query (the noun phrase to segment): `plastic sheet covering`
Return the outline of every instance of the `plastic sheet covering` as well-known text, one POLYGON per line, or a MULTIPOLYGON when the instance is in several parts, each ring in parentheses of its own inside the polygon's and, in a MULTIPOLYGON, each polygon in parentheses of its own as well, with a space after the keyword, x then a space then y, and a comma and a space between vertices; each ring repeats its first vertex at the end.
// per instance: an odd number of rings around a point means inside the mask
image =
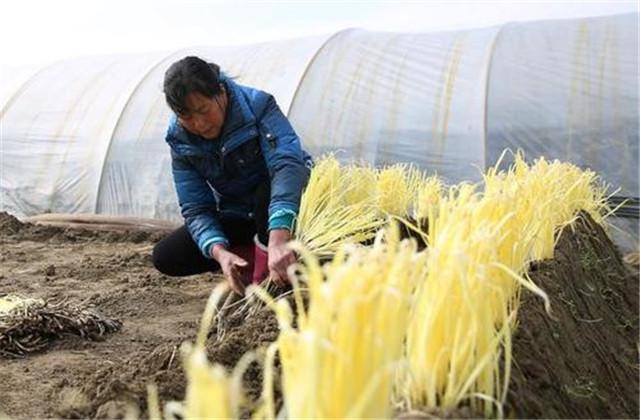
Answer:
POLYGON ((431 173, 436 172, 448 180, 479 179, 484 160, 485 91, 490 54, 497 28, 467 31, 418 34, 375 33, 358 30, 349 30, 338 33, 320 50, 302 81, 291 108, 290 117, 311 153, 316 154, 340 149, 343 160, 362 160, 376 165, 397 162, 412 162, 431 173))
POLYGON ((21 88, 28 80, 36 75, 38 71, 44 68, 45 64, 25 64, 21 65, 4 65, 0 66, 0 110, 4 109, 8 102, 14 97, 18 95, 21 88))
POLYGON ((121 113, 122 106, 133 86, 138 82, 140 73, 147 67, 152 55, 128 55, 120 56, 83 58, 57 63, 41 71, 27 82, 5 107, 2 114, 2 159, 0 184, 3 209, 19 215, 27 215, 48 212, 94 212, 104 159, 114 126, 121 113))
POLYGON ((342 159, 361 159, 374 164, 412 162, 431 173, 437 172, 451 182, 479 179, 481 169, 492 164, 504 147, 523 148, 531 159, 542 154, 593 168, 624 195, 638 197, 638 41, 637 14, 601 18, 512 24, 489 29, 417 34, 377 33, 351 29, 329 36, 233 47, 198 48, 170 53, 81 58, 63 61, 39 71, 3 105, 1 114, 0 209, 22 217, 44 213, 90 213, 181 221, 171 175, 169 151, 164 139, 169 113, 161 90, 164 71, 174 61, 188 54, 198 54, 217 63, 238 81, 271 92, 290 117, 306 148, 315 154, 340 149, 342 159))
POLYGON ((552 21, 509 24, 503 27, 497 39, 491 65, 487 113, 488 117, 487 164, 492 165, 505 148, 525 150, 527 159, 543 156, 572 162, 584 168, 591 168, 603 177, 614 189, 621 188, 619 195, 638 197, 638 154, 639 136, 638 111, 638 16, 634 14, 564 21, 552 21))
POLYGON ((224 71, 239 82, 266 90, 274 95, 282 109, 286 113, 302 74, 313 54, 324 41, 326 37, 313 37, 289 41, 268 43, 238 47, 201 48, 179 51, 158 62, 144 77, 131 95, 114 133, 105 163, 98 196, 97 213, 146 217, 177 221, 181 220, 172 178, 169 149, 164 140, 170 111, 165 102, 162 86, 165 71, 175 61, 187 55, 196 55, 219 64, 224 71))

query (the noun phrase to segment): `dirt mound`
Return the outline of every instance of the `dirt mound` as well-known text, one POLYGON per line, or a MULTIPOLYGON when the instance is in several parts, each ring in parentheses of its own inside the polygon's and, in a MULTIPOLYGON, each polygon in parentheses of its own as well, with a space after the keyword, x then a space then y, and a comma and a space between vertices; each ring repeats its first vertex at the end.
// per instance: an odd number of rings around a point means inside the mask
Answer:
POLYGON ((60 411, 71 417, 91 412, 91 402, 80 389, 99 372, 105 372, 105 383, 120 375, 128 365, 143 360, 156 349, 171 343, 178 344, 192 339, 209 293, 214 285, 215 275, 206 274, 184 278, 170 278, 159 273, 152 265, 151 253, 158 234, 94 232, 88 230, 67 229, 23 223, 9 215, 0 213, 0 293, 17 293, 47 300, 63 301, 80 306, 88 305, 97 309, 105 316, 118 318, 124 323, 121 330, 102 341, 86 341, 76 337, 67 336, 57 341, 46 351, 22 359, 2 361, 3 380, 0 384, 0 411, 14 418, 46 418, 60 411), (108 367, 113 367, 113 375, 108 375, 108 367))
POLYGON ((24 222, 5 212, 0 212, 0 237, 10 237, 15 239, 24 240, 42 241, 53 240, 73 242, 80 241, 97 241, 109 243, 126 242, 139 243, 147 241, 156 242, 166 235, 167 232, 156 230, 149 230, 139 229, 107 231, 100 229, 54 226, 24 222))
POLYGON ((20 231, 25 225, 21 222, 15 217, 5 212, 0 212, 0 233, 4 235, 5 234, 14 234, 20 231))
POLYGON ((638 418, 638 300, 638 272, 633 273, 625 266, 620 255, 601 227, 584 213, 573 228, 565 229, 558 242, 553 260, 540 262, 531 267, 530 276, 550 296, 553 319, 547 315, 540 300, 530 294, 524 294, 518 316, 519 324, 513 343, 513 367, 507 403, 507 416, 535 418, 638 418))
MULTIPOLYGON (((181 342, 161 344, 150 353, 134 354, 121 365, 112 365, 98 371, 90 378, 81 378, 71 383, 72 388, 79 389, 84 398, 82 406, 59 407, 55 414, 62 417, 93 417, 108 408, 112 408, 117 405, 125 407, 128 402, 140 408, 146 414, 146 387, 150 382, 157 385, 161 402, 184 399, 186 383, 184 372, 182 368, 182 357, 179 349, 181 342)), ((221 364, 231 370, 246 352, 263 348, 276 339, 278 334, 277 322, 271 310, 264 308, 248 318, 243 314, 232 317, 226 325, 225 334, 218 339, 214 330, 207 341, 207 353, 210 361, 221 364)), ((244 387, 250 406, 258 402, 262 386, 262 369, 258 362, 251 364, 243 376, 244 387)), ((192 325, 192 330, 196 331, 197 325, 192 325)), ((280 392, 276 390, 278 401, 280 392)))

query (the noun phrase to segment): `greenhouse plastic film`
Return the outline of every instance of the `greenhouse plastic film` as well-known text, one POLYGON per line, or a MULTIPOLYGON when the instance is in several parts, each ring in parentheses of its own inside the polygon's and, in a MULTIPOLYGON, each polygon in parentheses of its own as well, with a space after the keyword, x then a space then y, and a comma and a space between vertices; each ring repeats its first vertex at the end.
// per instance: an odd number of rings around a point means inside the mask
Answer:
POLYGON ((598 18, 513 24, 492 28, 449 32, 406 34, 347 30, 328 36, 233 47, 205 47, 166 53, 83 58, 63 61, 39 71, 22 86, 14 89, 2 110, 0 209, 21 216, 43 213, 95 213, 181 221, 170 169, 170 155, 164 137, 170 112, 163 98, 162 85, 163 73, 172 62, 190 53, 216 62, 237 81, 273 93, 283 111, 287 112, 306 149, 316 155, 335 150, 341 160, 359 160, 377 165, 409 161, 431 174, 437 173, 450 182, 479 179, 482 170, 493 164, 504 148, 523 149, 530 160, 542 155, 567 161, 595 170, 622 195, 638 197, 638 101, 637 14, 598 18))
POLYGON ((48 212, 91 213, 95 211, 96 195, 106 152, 114 126, 120 115, 122 104, 126 101, 127 93, 137 82, 137 76, 148 64, 150 56, 126 55, 119 56, 79 58, 58 63, 46 68, 29 80, 3 109, 2 117, 2 162, 0 186, 2 193, 2 208, 18 215, 28 215, 48 212))
POLYGON ((505 25, 497 38, 490 71, 487 114, 488 118, 487 164, 492 166, 505 148, 524 150, 528 160, 543 156, 572 162, 584 168, 589 168, 600 174, 620 195, 638 197, 638 151, 639 137, 638 114, 638 33, 637 14, 623 15, 562 21, 516 23, 505 25))
POLYGON ((449 180, 479 179, 484 162, 484 138, 486 73, 492 44, 498 28, 476 30, 420 34, 379 33, 356 30, 348 30, 337 34, 320 50, 302 81, 291 108, 290 117, 309 150, 315 155, 340 149, 338 156, 344 160, 359 160, 378 165, 397 162, 412 162, 431 173, 437 173, 449 180))

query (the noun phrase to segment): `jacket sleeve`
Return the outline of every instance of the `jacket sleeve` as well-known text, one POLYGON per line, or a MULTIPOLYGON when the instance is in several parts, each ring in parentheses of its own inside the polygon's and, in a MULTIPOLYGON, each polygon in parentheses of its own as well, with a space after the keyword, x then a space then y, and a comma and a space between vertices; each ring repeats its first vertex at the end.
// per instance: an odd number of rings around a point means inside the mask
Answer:
POLYGON ((172 151, 172 172, 182 216, 185 220, 188 231, 202 253, 207 258, 212 259, 210 248, 217 243, 229 244, 218 218, 217 209, 217 202, 212 190, 204 179, 187 160, 172 151))
POLYGON ((310 170, 305 161, 305 154, 302 149, 300 140, 288 120, 281 111, 273 97, 269 95, 259 122, 263 132, 261 138, 263 152, 271 179, 271 199, 269 209, 268 230, 285 228, 292 231, 299 209, 302 193, 308 182, 310 170))

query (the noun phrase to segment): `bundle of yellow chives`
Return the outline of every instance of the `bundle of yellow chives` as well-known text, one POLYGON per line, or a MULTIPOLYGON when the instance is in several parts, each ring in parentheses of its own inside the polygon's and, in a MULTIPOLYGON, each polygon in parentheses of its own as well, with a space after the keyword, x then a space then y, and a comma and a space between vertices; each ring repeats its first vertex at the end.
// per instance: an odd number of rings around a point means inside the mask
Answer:
MULTIPOLYGON (((500 389, 495 368, 498 363, 499 347, 510 335, 510 323, 506 322, 500 327, 496 325, 497 311, 504 320, 510 316, 506 298, 495 300, 494 295, 504 294, 489 276, 495 257, 495 247, 502 239, 496 222, 480 217, 490 203, 485 203, 468 188, 461 188, 453 199, 447 197, 441 201, 438 216, 430 226, 433 230, 427 264, 429 268, 425 281, 421 284, 416 297, 416 305, 407 329, 407 357, 410 375, 401 387, 411 406, 452 408, 471 395, 477 394, 493 397, 500 389), (483 224, 479 227, 478 218, 483 224)), ((504 351, 509 355, 511 349, 507 346, 504 351)), ((490 408, 487 404, 487 414, 490 408)))
POLYGON ((361 243, 372 239, 385 222, 379 215, 375 207, 374 197, 371 193, 375 174, 374 169, 363 167, 342 167, 332 155, 319 160, 311 172, 310 179, 302 198, 294 235, 298 241, 302 242, 308 250, 320 258, 332 255, 340 245, 348 242, 361 243))
MULTIPOLYGON (((394 227, 383 241, 378 237, 372 248, 341 247, 332 262, 321 268, 315 257, 301 247, 297 248, 303 256, 306 265, 300 267, 302 281, 308 287, 309 301, 307 312, 301 305, 299 284, 295 283, 294 290, 298 293, 297 328, 292 327, 291 311, 285 308, 283 300, 274 305, 280 324, 281 332, 277 342, 283 373, 283 390, 286 413, 290 418, 343 418, 388 417, 391 413, 391 397, 394 368, 402 356, 402 344, 411 302, 410 297, 416 279, 424 276, 424 253, 416 253, 415 242, 400 241, 398 229, 394 227)), ((257 293, 269 300, 261 291, 257 293)))
MULTIPOLYGON (((582 209, 598 214, 603 202, 603 190, 591 171, 582 171, 570 164, 539 160, 530 168, 518 154, 515 165, 508 172, 487 171, 484 194, 476 193, 474 187, 462 185, 449 191, 449 195, 441 200, 435 217, 430 217, 428 276, 417 292, 416 303, 407 333, 407 352, 410 374, 400 386, 405 397, 413 405, 450 408, 467 398, 478 398, 484 406, 485 415, 491 415, 494 402, 499 408, 506 395, 511 357, 510 334, 519 299, 520 285, 543 297, 548 309, 548 300, 545 294, 524 275, 529 262, 534 259, 552 256, 555 231, 575 219, 576 212, 582 209), (505 371, 499 372, 500 352, 503 352, 505 371)), ((477 401, 472 399, 472 406, 477 407, 477 401)))
POLYGON ((362 243, 370 240, 375 236, 375 232, 386 224, 390 216, 406 224, 412 223, 406 220, 408 216, 420 220, 416 217, 426 218, 428 210, 437 207, 442 184, 436 177, 426 177, 418 170, 410 165, 398 164, 377 170, 371 167, 351 165, 341 166, 334 156, 329 155, 319 159, 312 171, 308 185, 302 197, 300 210, 295 229, 295 237, 317 256, 322 257, 333 255, 339 246, 346 243, 362 243))
POLYGON ((606 209, 605 186, 595 173, 589 170, 582 170, 574 165, 558 161, 548 162, 543 158, 537 159, 531 167, 526 163, 521 153, 515 155, 515 163, 509 171, 499 172, 494 168, 488 171, 485 177, 485 195, 500 194, 510 196, 514 206, 513 211, 523 224, 529 225, 526 229, 533 237, 531 258, 537 260, 552 257, 558 231, 573 222, 579 210, 587 211, 598 223, 603 223, 603 213, 606 209))
POLYGON ((376 182, 377 172, 374 168, 367 166, 363 166, 347 165, 344 169, 344 192, 343 196, 344 204, 349 205, 354 205, 360 203, 366 203, 370 205, 375 205, 376 189, 376 182))
POLYGON ((444 188, 442 181, 435 176, 432 176, 427 178, 419 185, 417 193, 416 201, 414 205, 414 212, 413 216, 414 220, 419 221, 427 220, 431 217, 435 217, 438 207, 443 188, 444 188))
POLYGON ((422 185, 426 181, 424 175, 414 167, 403 164, 397 164, 380 169, 377 176, 377 194, 376 203, 379 211, 387 215, 404 218, 412 213, 413 207, 417 200, 419 191, 422 185))

